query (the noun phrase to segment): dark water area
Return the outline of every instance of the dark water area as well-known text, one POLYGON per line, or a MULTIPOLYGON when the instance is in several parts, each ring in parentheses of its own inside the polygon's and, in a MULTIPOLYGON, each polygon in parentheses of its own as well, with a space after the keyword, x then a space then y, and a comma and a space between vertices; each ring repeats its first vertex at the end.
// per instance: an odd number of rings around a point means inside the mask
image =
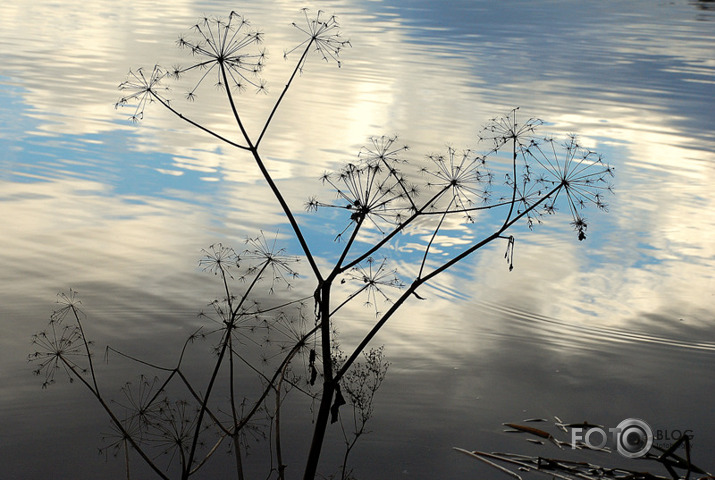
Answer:
MULTIPOLYGON (((265 34, 267 95, 242 94, 245 123, 253 131, 261 126, 294 64, 282 54, 301 40, 291 22, 300 20, 301 6, 336 14, 352 47, 341 52, 342 68, 313 59, 306 65, 275 118, 261 151, 324 264, 339 255, 333 239, 344 226, 333 216, 304 212, 310 194, 329 196, 318 178, 355 157, 371 136, 398 135, 416 169, 429 155, 447 148, 484 150, 476 135, 488 120, 519 106, 519 115, 542 118, 542 135, 577 134, 581 144, 602 154, 617 172, 608 213, 588 212, 588 239, 578 243, 567 211, 547 218, 533 229, 517 225, 513 272, 504 261, 504 245, 487 248, 419 291, 426 300, 407 302, 370 345, 383 345, 391 367, 376 397, 370 431, 351 453, 356 477, 368 479, 496 477, 499 473, 454 451, 453 447, 573 458, 629 466, 627 458, 558 451, 553 445, 536 445, 503 430, 502 423, 534 418, 614 425, 627 418, 641 418, 659 432, 692 431, 693 462, 714 472, 715 264, 715 11, 707 1, 650 2, 318 1, 307 4, 285 1, 247 3, 240 12, 265 34)), ((77 290, 99 358, 106 344, 169 365, 186 337, 202 322, 197 314, 222 292, 219 281, 197 267, 202 249, 219 242, 241 248, 246 237, 268 231, 292 253, 300 252, 256 165, 152 104, 137 126, 128 121, 129 111, 115 108, 128 69, 188 61, 174 43, 200 16, 226 15, 237 6, 225 1, 131 2, 89 2, 15 2, 0 9, 0 354, 0 479, 123 478, 122 462, 96 454, 110 423, 81 385, 62 378, 46 390, 27 362, 32 334, 45 327, 59 291, 77 290)), ((289 477, 301 471, 311 427, 311 402, 302 399, 286 407, 289 477)), ((217 129, 233 132, 233 118, 220 97, 210 93, 183 107, 217 129)), ((376 316, 357 302, 338 326, 344 346, 355 345, 376 316)), ((118 359, 97 363, 107 396, 144 370, 118 359)), ((398 273, 413 270, 420 232, 402 237, 389 255, 398 273)), ((475 231, 447 225, 438 245, 447 253, 474 240, 475 231)), ((326 474, 336 470, 342 458, 341 432, 331 429, 322 467, 326 474)), ((292 295, 310 295, 309 269, 304 261, 292 295)), ((202 479, 222 475, 220 462, 202 479)), ((250 473, 262 462, 258 454, 249 461, 250 473)), ((189 369, 196 374, 203 365, 198 359, 189 369)))

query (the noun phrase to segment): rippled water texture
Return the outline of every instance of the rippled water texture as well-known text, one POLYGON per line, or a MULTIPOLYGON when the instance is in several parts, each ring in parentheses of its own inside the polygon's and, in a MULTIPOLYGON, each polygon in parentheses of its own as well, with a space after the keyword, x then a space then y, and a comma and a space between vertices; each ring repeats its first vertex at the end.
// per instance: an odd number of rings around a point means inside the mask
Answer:
MULTIPOLYGON (((589 239, 577 242, 567 213, 547 218, 531 232, 524 226, 517 230, 513 272, 508 271, 502 244, 484 251, 420 292, 428 301, 408 303, 377 337, 392 365, 377 400, 371 432, 353 453, 359 478, 453 478, 495 474, 452 451, 452 447, 556 455, 554 451, 502 432, 501 424, 534 416, 615 425, 626 417, 643 418, 657 429, 692 429, 695 463, 714 471, 715 423, 711 395, 715 394, 715 194, 715 13, 710 2, 662 1, 603 2, 371 1, 298 2, 275 0, 250 3, 241 12, 266 34, 268 95, 243 94, 240 101, 249 130, 260 128, 293 65, 282 53, 301 40, 290 22, 299 20, 303 5, 336 14, 353 47, 342 52, 342 68, 311 58, 273 122, 262 149, 272 171, 326 261, 335 256, 332 239, 342 226, 302 210, 309 194, 322 192, 318 176, 352 159, 370 136, 398 134, 413 163, 450 146, 480 150, 476 134, 486 121, 519 105, 521 115, 544 119, 543 135, 577 133, 582 144, 599 152, 616 168, 616 191, 607 214, 588 212, 589 239)), ((113 108, 129 68, 187 62, 174 41, 202 15, 225 15, 238 6, 225 1, 20 1, 0 7, 0 314, 0 477, 23 479, 120 477, 121 463, 95 455, 107 422, 80 386, 63 381, 44 391, 26 361, 32 333, 44 327, 58 291, 78 290, 100 352, 107 343, 169 362, 176 352, 155 351, 151 338, 182 338, 197 321, 196 314, 221 291, 213 278, 196 268, 201 249, 217 241, 237 246, 260 230, 275 232, 295 252, 288 228, 254 164, 152 104, 138 126, 128 121, 129 110, 113 108)), ((214 128, 234 132, 231 114, 211 90, 187 108, 214 128)), ((369 309, 356 309, 340 328, 348 345, 375 318, 369 309)), ((102 367, 109 392, 137 373, 131 367, 112 363, 102 367)), ((439 242, 446 251, 474 239, 470 230, 454 227, 439 242)), ((392 255, 399 271, 411 261, 409 236, 392 255)), ((339 461, 328 451, 324 470, 339 461)))

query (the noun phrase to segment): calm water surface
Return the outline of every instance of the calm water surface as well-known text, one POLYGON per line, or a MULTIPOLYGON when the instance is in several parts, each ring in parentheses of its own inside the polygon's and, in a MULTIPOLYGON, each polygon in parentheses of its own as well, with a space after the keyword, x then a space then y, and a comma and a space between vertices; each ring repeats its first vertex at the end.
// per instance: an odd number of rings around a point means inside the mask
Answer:
MULTIPOLYGON (((715 471, 715 414, 711 405, 715 389, 715 194, 715 15, 709 2, 596 2, 370 1, 298 2, 276 0, 246 4, 239 10, 266 34, 268 95, 241 96, 248 128, 259 128, 293 65, 282 53, 301 40, 289 23, 300 19, 301 6, 336 13, 353 47, 343 52, 343 68, 311 59, 279 113, 262 148, 289 202, 300 212, 308 194, 322 191, 317 177, 351 159, 371 135, 396 134, 410 147, 409 160, 417 163, 446 147, 481 149, 475 134, 488 119, 519 105, 523 114, 545 120, 544 134, 578 133, 582 143, 600 152, 617 168, 616 191, 608 214, 589 213, 589 239, 578 243, 565 215, 550 217, 533 231, 518 229, 514 272, 507 271, 502 245, 486 250, 423 291, 429 301, 411 303, 376 337, 393 363, 378 398, 371 432, 353 453, 359 478, 460 478, 494 473, 451 451, 453 446, 556 456, 560 453, 502 432, 501 423, 535 417, 615 425, 626 417, 644 418, 655 430, 693 430, 694 459, 704 468, 715 471)), ((197 322, 196 313, 220 292, 215 280, 196 268, 201 249, 218 241, 237 246, 261 229, 275 233, 293 250, 285 224, 254 164, 154 107, 138 126, 113 107, 129 67, 186 62, 174 40, 202 15, 225 15, 238 6, 225 1, 127 2, 20 0, 0 8, 0 285, 0 478, 121 478, 121 464, 95 455, 108 423, 80 386, 61 381, 44 391, 26 361, 31 334, 44 327, 58 291, 79 290, 97 348, 109 344, 170 362, 175 352, 152 351, 152 338, 182 339, 197 322)), ((322 257, 331 259, 336 228, 322 217, 300 213, 322 257)), ((231 118, 218 96, 207 95, 189 109, 217 128, 232 129, 231 118)), ((136 374, 134 366, 113 362, 100 368, 108 392, 136 374)), ((370 311, 357 308, 340 328, 346 345, 373 319, 370 311)), ((472 240, 471 233, 454 227, 443 248, 472 240)), ((393 255, 398 267, 408 268, 410 238, 393 255)), ((327 451, 324 471, 338 466, 339 452, 327 451)), ((306 426, 295 420, 286 435, 298 439, 306 426)))

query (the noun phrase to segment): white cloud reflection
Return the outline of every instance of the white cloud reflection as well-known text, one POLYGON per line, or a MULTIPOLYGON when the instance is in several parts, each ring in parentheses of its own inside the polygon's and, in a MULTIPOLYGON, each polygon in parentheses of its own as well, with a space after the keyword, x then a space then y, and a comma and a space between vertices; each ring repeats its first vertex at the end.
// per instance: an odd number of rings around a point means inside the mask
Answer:
MULTIPOLYGON (((504 258, 505 242, 498 243, 418 292, 428 300, 411 299, 374 341, 387 344, 390 359, 410 358, 415 362, 392 367, 399 375, 414 367, 493 359, 497 372, 519 377, 522 350, 551 367, 564 357, 592 353, 620 342, 673 342, 693 351, 699 342, 712 351, 715 302, 715 197, 712 192, 715 144, 711 85, 715 82, 713 23, 694 23, 695 9, 683 2, 668 5, 618 4, 624 15, 586 9, 579 2, 537 3, 421 2, 422 11, 397 2, 344 1, 309 4, 337 14, 353 47, 344 51, 343 68, 311 58, 272 124, 262 151, 290 206, 300 212, 309 194, 326 194, 317 177, 354 158, 369 136, 398 134, 412 149, 404 156, 414 163, 448 146, 479 149, 475 134, 486 120, 520 105, 524 116, 538 116, 549 122, 543 133, 578 133, 583 144, 600 152, 616 167, 616 191, 607 214, 588 212, 589 238, 580 244, 571 229, 567 212, 548 218, 532 232, 518 231, 512 273, 504 258)), ((66 287, 95 290, 89 303, 116 321, 96 326, 105 336, 140 335, 153 328, 141 313, 178 305, 185 320, 215 295, 214 285, 196 270, 201 248, 219 240, 239 248, 244 237, 262 230, 290 237, 281 213, 249 154, 229 149, 153 104, 138 127, 113 107, 128 69, 187 62, 174 40, 203 14, 226 14, 236 6, 228 2, 103 2, 98 0, 54 2, 40 1, 3 4, 0 14, 1 93, 13 99, 12 107, 0 105, 1 178, 0 304, 17 325, 3 327, 2 353, 20 371, 30 334, 40 328, 56 292, 66 287)), ((266 34, 268 96, 244 92, 238 100, 250 132, 259 132, 296 59, 282 60, 283 50, 299 41, 289 22, 300 19, 301 1, 254 2, 241 12, 266 34)), ((175 104, 213 128, 235 136, 235 122, 218 92, 204 91, 195 104, 185 105, 177 88, 175 104)), ((428 222, 396 241, 394 264, 405 280, 416 273, 415 258, 429 236, 428 222)), ((320 254, 330 250, 334 236, 345 226, 323 211, 303 218, 320 254)), ((374 310, 358 304, 341 312, 346 347, 375 322, 374 310)), ((452 254, 479 236, 473 228, 449 223, 436 240, 434 252, 452 254)), ((369 230, 359 240, 374 241, 380 234, 369 230)), ((581 386, 588 382, 573 372, 569 380, 581 386)), ((598 396, 598 384, 587 395, 598 396)), ((496 375, 488 383, 502 385, 496 375)))
MULTIPOLYGON (((715 225, 710 187, 713 145, 696 144, 677 122, 689 112, 673 117, 670 103, 645 105, 647 89, 631 101, 613 86, 607 92, 601 78, 594 78, 593 98, 577 98, 588 80, 571 73, 557 81, 546 75, 516 76, 504 85, 491 83, 500 65, 479 72, 470 62, 482 67, 491 45, 477 37, 465 37, 462 43, 429 43, 428 38, 450 37, 450 28, 419 30, 409 10, 391 13, 345 2, 335 8, 354 47, 345 51, 343 69, 311 59, 272 125, 264 149, 270 170, 282 184, 291 205, 300 210, 307 190, 319 190, 317 178, 324 170, 352 157, 369 135, 399 131, 416 144, 418 151, 408 153, 413 160, 453 142, 468 147, 478 126, 489 116, 485 110, 501 90, 504 109, 518 102, 530 113, 545 114, 555 131, 583 133, 583 143, 617 156, 619 195, 613 200, 611 234, 615 240, 604 239, 607 262, 573 278, 583 257, 560 244, 558 263, 570 273, 546 283, 560 292, 558 304, 543 307, 546 315, 573 315, 585 298, 575 292, 590 291, 607 277, 611 281, 598 288, 609 301, 626 306, 629 315, 613 315, 613 308, 593 307, 592 315, 619 321, 653 307, 653 284, 663 302, 673 294, 704 299, 712 284, 707 273, 713 254, 713 239, 707 232, 715 225), (643 256, 642 245, 656 252, 656 260, 646 266, 623 258, 643 256)), ((9 4, 2 10, 3 37, 15 47, 6 57, 14 84, 19 85, 30 116, 38 120, 34 135, 83 135, 119 130, 131 133, 134 151, 146 153, 161 152, 174 156, 172 164, 155 170, 173 178, 190 171, 203 173, 198 181, 216 182, 223 209, 247 224, 280 223, 281 217, 250 157, 243 152, 232 152, 154 105, 141 125, 131 130, 111 106, 119 94, 115 89, 130 66, 185 62, 172 42, 207 7, 189 2, 159 6, 135 2, 114 10, 101 2, 9 4), (36 52, 49 45, 45 59, 39 59, 36 52), (36 36, 26 38, 29 25, 36 36)), ((247 16, 268 35, 270 92, 266 98, 248 93, 240 97, 249 127, 258 132, 293 63, 281 59, 282 49, 296 41, 296 33, 286 22, 296 16, 292 3, 281 4, 279 13, 268 15, 267 7, 250 6, 247 16)), ((714 65, 705 54, 712 38, 689 39, 650 35, 647 46, 603 40, 626 65, 652 54, 679 61, 657 70, 663 74, 708 79, 714 65)), ((220 96, 206 95, 188 110, 222 132, 236 130, 220 96)), ((470 231, 453 228, 435 245, 454 246, 472 241, 470 231)), ((530 47, 526 37, 503 39, 498 51, 515 52, 530 47)), ((116 238, 134 238, 138 245, 171 241, 124 232, 116 238)), ((521 269, 554 273, 556 269, 534 262, 521 269)), ((520 65, 502 61, 505 71, 521 72, 520 65)), ((95 207, 99 218, 106 209, 101 200, 95 207)), ((189 200, 193 194, 175 190, 177 196, 189 200)), ((24 233, 17 225, 19 237, 36 234, 31 229, 24 233)), ((652 28, 641 24, 628 27, 623 35, 636 28, 652 28)), ((417 248, 408 238, 400 248, 417 248)), ((586 38, 595 33, 585 29, 578 36, 586 38)), ((552 258, 544 250, 536 258, 552 258)), ((223 8, 210 4, 211 14, 223 8)), ((627 92, 633 80, 621 86, 627 92)), ((527 282, 538 290, 543 284, 527 282)), ((92 234, 85 239, 90 249, 92 234)), ((712 303, 700 300, 705 309, 712 303)))

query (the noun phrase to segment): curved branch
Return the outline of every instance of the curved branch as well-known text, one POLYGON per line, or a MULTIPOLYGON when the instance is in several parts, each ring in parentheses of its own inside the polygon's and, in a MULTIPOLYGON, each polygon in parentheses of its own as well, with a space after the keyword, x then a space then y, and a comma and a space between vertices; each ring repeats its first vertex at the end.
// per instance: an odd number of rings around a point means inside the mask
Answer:
POLYGON ((375 244, 368 250, 361 255, 344 266, 340 269, 339 274, 353 267, 372 255, 387 243, 396 235, 407 227, 411 222, 424 213, 425 209, 440 197, 450 186, 446 186, 426 202, 408 218, 400 224, 392 231, 375 244))
POLYGON ((262 394, 254 404, 254 406, 249 413, 242 418, 241 422, 234 427, 234 432, 236 432, 245 426, 259 409, 263 401, 269 393, 275 389, 274 384, 283 369, 290 361, 298 350, 303 347, 306 341, 317 332, 320 327, 319 324, 312 329, 300 338, 278 367, 268 383, 262 394))
POLYGON ((253 150, 254 147, 240 117, 231 93, 231 90, 229 86, 228 80, 223 62, 220 62, 220 70, 224 81, 224 85, 226 92, 233 114, 242 133, 249 147, 248 150, 253 150))
POLYGON ((306 46, 306 48, 302 54, 282 92, 269 115, 259 136, 255 144, 255 148, 258 148, 279 106, 287 92, 302 64, 311 46, 315 40, 313 36, 306 46))
POLYGON ((490 235, 455 257, 430 273, 421 278, 416 279, 373 327, 354 350, 350 356, 335 375, 333 380, 337 382, 340 380, 372 339, 387 321, 399 308, 407 299, 410 295, 415 293, 417 288, 492 241, 500 237, 503 232, 529 213, 561 189, 564 185, 560 184, 535 203, 512 219, 507 221, 498 231, 490 235))
POLYGON ((64 357, 60 357, 63 362, 70 371, 89 389, 108 415, 113 423, 121 433, 123 437, 127 440, 152 470, 161 478, 165 480, 169 480, 169 477, 158 467, 124 427, 99 392, 94 390, 90 384, 76 370, 73 364, 67 361, 64 357))
POLYGON ((181 119, 205 132, 226 143, 237 148, 245 150, 250 150, 250 147, 236 143, 198 123, 196 121, 192 120, 176 110, 166 101, 152 92, 151 92, 153 97, 158 101, 165 107, 174 114, 181 119))
MULTIPOLYGON (((517 154, 516 149, 517 135, 518 134, 514 133, 512 139, 512 152, 513 174, 513 180, 512 199, 509 211, 505 219, 504 224, 502 228, 504 229, 510 219, 513 212, 514 206, 516 202, 517 188, 517 154)), ((515 132, 516 128, 516 114, 514 111, 514 127, 513 131, 515 132)))
POLYGON ((250 149, 259 168, 275 197, 278 201, 291 226, 292 229, 305 255, 318 282, 322 282, 322 276, 315 260, 305 239, 292 211, 288 205, 267 169, 260 155, 257 150, 257 145, 250 149))
MULTIPOLYGON (((424 255, 421 263, 417 278, 421 278, 430 248, 434 241, 447 215, 446 211, 442 216, 429 241, 425 249, 424 255)), ((447 207, 447 211, 449 211, 449 207, 454 203, 454 197, 447 207)))

